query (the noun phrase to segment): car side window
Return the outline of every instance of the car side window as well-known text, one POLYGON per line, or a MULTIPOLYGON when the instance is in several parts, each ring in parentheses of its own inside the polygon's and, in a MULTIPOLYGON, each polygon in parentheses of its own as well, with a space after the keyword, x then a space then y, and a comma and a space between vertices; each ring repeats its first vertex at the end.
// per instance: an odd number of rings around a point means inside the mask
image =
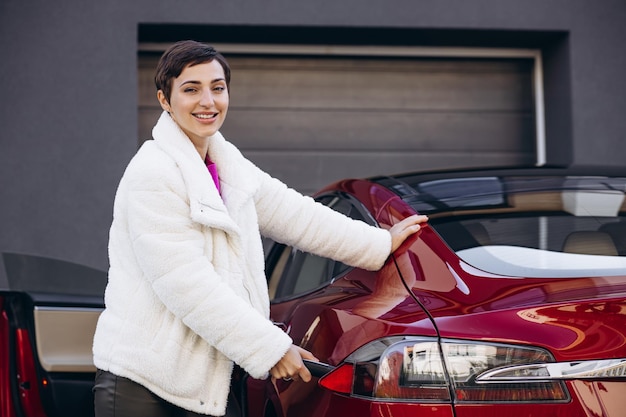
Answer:
MULTIPOLYGON (((288 299, 320 288, 332 282, 332 280, 347 271, 350 267, 340 262, 301 251, 285 245, 275 244, 271 250, 267 260, 268 287, 271 301, 275 301, 288 299)), ((318 201, 343 214, 355 219, 372 223, 372 219, 368 221, 365 215, 347 198, 340 196, 326 196, 318 199, 318 201)))

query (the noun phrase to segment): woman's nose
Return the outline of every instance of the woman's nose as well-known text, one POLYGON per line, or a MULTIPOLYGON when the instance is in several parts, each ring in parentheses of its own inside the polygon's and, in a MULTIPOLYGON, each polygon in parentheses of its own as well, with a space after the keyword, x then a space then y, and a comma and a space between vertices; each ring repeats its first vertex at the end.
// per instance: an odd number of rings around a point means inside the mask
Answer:
POLYGON ((206 89, 208 90, 204 90, 201 96, 200 100, 200 104, 204 106, 210 106, 212 105, 214 101, 213 99, 213 95, 210 89, 206 89))

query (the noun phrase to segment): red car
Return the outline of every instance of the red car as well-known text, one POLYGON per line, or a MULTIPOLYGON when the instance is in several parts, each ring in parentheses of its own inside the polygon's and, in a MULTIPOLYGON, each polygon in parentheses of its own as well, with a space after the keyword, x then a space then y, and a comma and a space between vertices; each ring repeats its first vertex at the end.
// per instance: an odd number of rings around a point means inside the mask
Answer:
POLYGON ((409 416, 432 417, 622 417, 626 415, 626 170, 538 168, 429 173, 337 182, 317 193, 317 200, 349 216, 385 228, 414 213, 428 214, 430 224, 392 255, 380 272, 368 272, 277 244, 268 252, 267 267, 272 319, 285 329, 297 344, 311 351, 321 362, 310 366, 315 377, 312 382, 243 379, 243 400, 248 417, 284 417, 409 416))

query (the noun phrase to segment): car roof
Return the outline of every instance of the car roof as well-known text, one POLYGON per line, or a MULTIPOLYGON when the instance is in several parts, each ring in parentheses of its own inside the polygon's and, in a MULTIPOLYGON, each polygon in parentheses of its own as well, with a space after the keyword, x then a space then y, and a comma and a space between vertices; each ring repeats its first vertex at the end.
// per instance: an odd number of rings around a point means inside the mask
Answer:
POLYGON ((447 170, 410 173, 388 176, 373 177, 369 180, 387 188, 399 196, 417 211, 426 214, 443 212, 455 209, 482 206, 496 206, 504 203, 504 196, 519 193, 537 193, 549 191, 580 191, 584 190, 618 192, 626 193, 626 169, 619 167, 586 167, 536 167, 447 170))
POLYGON ((406 172, 389 175, 374 176, 369 178, 372 181, 378 183, 385 183, 390 180, 405 181, 409 181, 412 179, 423 181, 464 177, 497 176, 526 176, 530 177, 537 176, 626 176, 626 166, 575 165, 567 166, 559 166, 548 165, 544 166, 495 167, 478 168, 459 168, 447 169, 425 170, 406 172))

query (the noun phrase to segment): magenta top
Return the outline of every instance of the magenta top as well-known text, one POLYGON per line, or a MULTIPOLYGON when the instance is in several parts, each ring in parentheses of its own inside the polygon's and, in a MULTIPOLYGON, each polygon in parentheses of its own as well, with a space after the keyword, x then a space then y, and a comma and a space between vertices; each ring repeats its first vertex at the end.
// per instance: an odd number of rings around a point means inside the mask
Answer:
POLYGON ((221 191, 218 173, 217 168, 214 162, 211 161, 207 156, 205 159, 205 163, 209 172, 211 175, 217 189, 221 196, 221 191))

